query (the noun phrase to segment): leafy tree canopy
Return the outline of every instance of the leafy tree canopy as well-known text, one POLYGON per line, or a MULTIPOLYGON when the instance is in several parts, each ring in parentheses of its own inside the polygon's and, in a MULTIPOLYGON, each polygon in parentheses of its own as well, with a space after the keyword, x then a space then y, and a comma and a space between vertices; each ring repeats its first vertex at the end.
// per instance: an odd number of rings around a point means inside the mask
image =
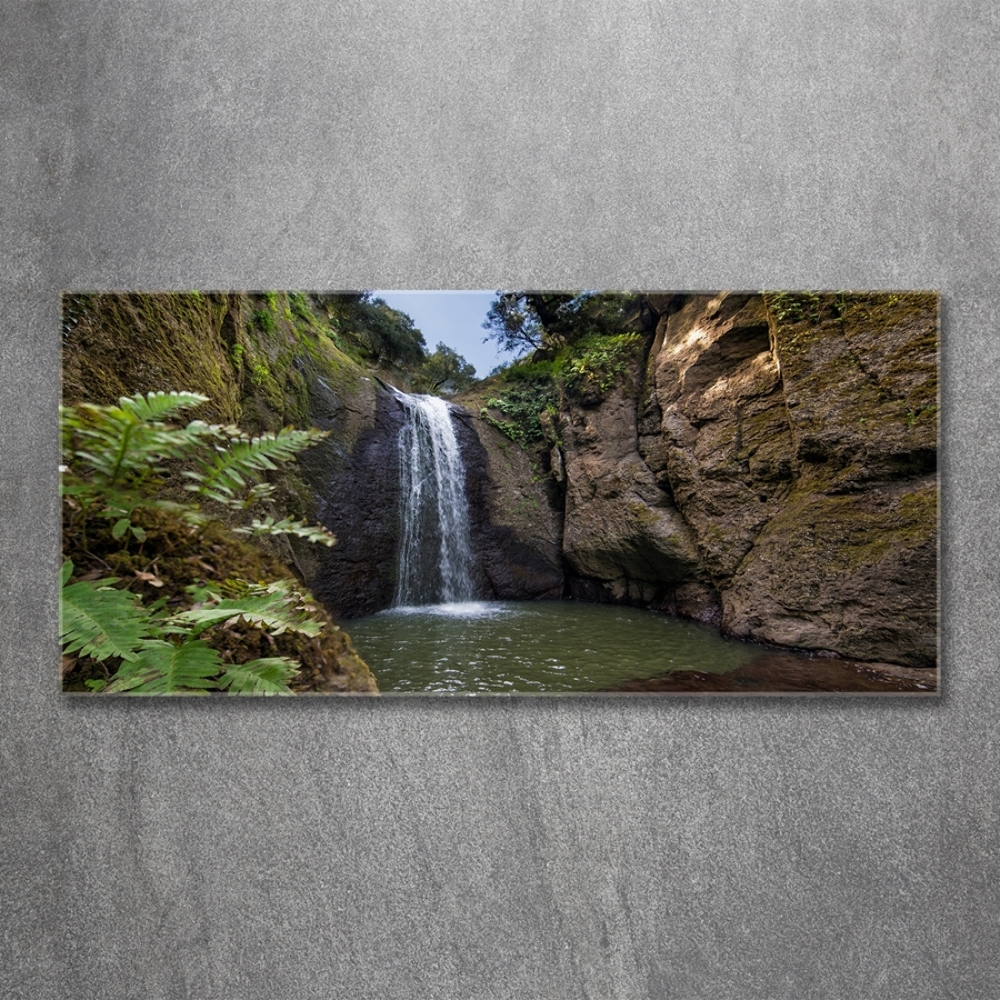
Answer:
POLYGON ((434 353, 426 358, 415 380, 415 388, 425 392, 450 395, 469 387, 475 379, 476 372, 474 366, 452 348, 443 343, 439 342, 434 353))
POLYGON ((422 363, 426 355, 426 340, 408 315, 392 308, 381 298, 373 297, 371 292, 365 291, 358 293, 327 293, 314 296, 314 301, 324 311, 339 335, 347 340, 364 358, 383 364, 416 366, 422 363))
POLYGON ((495 340, 501 349, 522 354, 527 351, 556 346, 560 343, 574 342, 585 336, 621 332, 627 313, 638 303, 638 296, 632 293, 582 291, 574 293, 559 293, 512 291, 498 291, 483 326, 488 332, 483 342, 495 340))

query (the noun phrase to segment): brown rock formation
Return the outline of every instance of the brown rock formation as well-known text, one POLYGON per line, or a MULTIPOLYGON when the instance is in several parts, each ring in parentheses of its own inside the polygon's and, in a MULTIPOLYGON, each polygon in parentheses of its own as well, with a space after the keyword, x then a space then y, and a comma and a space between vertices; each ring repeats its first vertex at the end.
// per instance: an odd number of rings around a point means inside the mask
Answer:
MULTIPOLYGON (((474 420, 495 470, 500 445, 549 472, 548 495, 563 523, 562 546, 569 593, 582 598, 639 604, 721 624, 732 635, 864 660, 927 668, 936 662, 937 392, 937 295, 921 293, 754 294, 646 295, 658 320, 639 345, 629 372, 607 391, 574 392, 564 383, 558 416, 541 415, 545 442, 526 454, 474 420)), ((506 525, 528 547, 537 546, 537 529, 513 515, 506 525)), ((528 480, 523 468, 503 488, 509 492, 528 480)))

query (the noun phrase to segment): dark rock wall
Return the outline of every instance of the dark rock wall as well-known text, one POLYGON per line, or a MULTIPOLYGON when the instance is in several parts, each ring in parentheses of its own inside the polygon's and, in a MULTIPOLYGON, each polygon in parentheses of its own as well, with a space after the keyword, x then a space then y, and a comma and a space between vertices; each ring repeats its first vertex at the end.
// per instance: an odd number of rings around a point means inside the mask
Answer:
MULTIPOLYGON (((404 417, 403 408, 390 392, 370 381, 370 388, 354 392, 342 399, 334 417, 325 423, 332 436, 300 459, 305 481, 316 496, 316 517, 339 537, 332 550, 296 544, 297 562, 315 594, 342 619, 368 615, 391 605, 396 585, 401 513, 398 439, 404 417), (348 413, 362 426, 345 434, 348 413)), ((527 454, 486 424, 456 405, 452 412, 466 470, 466 487, 475 555, 474 580, 478 596, 485 599, 519 599, 563 596, 563 580, 559 517, 542 483, 533 475, 527 454)), ((316 426, 325 426, 317 414, 316 426)))
POLYGON ((296 545, 296 557, 310 560, 301 567, 313 591, 336 616, 346 618, 369 615, 390 605, 395 588, 399 525, 399 459, 397 442, 403 417, 401 406, 389 392, 369 380, 362 388, 338 402, 334 418, 328 421, 332 436, 300 459, 304 479, 316 494, 316 518, 337 535, 338 543, 332 548, 296 545), (344 434, 348 423, 356 424, 350 434, 344 434))
POLYGON ((470 504, 472 539, 481 573, 484 595, 500 599, 557 598, 563 596, 564 578, 561 548, 562 522, 557 489, 551 478, 533 468, 528 454, 486 422, 457 407, 459 440, 467 470, 467 493, 470 504))

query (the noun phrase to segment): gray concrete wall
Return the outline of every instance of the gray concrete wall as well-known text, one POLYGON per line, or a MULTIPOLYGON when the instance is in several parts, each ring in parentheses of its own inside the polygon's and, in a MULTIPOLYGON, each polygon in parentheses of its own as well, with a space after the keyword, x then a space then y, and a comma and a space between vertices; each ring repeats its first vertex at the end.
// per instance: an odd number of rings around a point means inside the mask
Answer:
POLYGON ((389 4, 55 1, 9 5, 0 42, 3 202, 0 449, 1 996, 15 998, 264 998, 981 998, 998 996, 1000 879, 998 848, 997 636, 998 128, 1000 17, 989 2, 894 0, 880 4, 605 0, 491 5, 439 0, 389 4), (530 287, 920 287, 944 292, 942 570, 944 695, 940 700, 710 699, 237 703, 84 701, 59 696, 56 679, 58 291, 65 288, 530 287))

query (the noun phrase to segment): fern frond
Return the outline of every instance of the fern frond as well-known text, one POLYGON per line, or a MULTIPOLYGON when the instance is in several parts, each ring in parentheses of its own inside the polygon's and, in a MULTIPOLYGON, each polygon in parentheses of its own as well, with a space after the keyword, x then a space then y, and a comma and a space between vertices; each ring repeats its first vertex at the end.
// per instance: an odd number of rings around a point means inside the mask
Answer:
POLYGON ((242 664, 228 665, 219 683, 220 689, 228 689, 230 694, 275 695, 288 695, 292 693, 287 683, 298 673, 298 664, 293 659, 282 657, 259 659, 242 664))
POLYGON ((199 470, 184 473, 197 482, 186 487, 192 491, 227 504, 236 491, 246 486, 246 480, 260 478, 261 473, 277 469, 276 463, 287 461, 298 453, 328 436, 329 432, 314 430, 298 430, 286 428, 276 433, 249 438, 242 434, 230 439, 226 448, 217 448, 211 459, 198 462, 199 470))
POLYGON ((164 460, 182 458, 203 447, 203 439, 216 434, 216 428, 196 419, 183 428, 171 427, 146 415, 166 415, 206 399, 194 393, 151 393, 147 396, 122 397, 120 407, 84 403, 62 410, 64 460, 68 466, 81 462, 90 468, 95 487, 111 487, 148 477, 164 460))
POLYGON ((140 695, 186 694, 202 695, 217 686, 217 678, 223 667, 219 653, 201 640, 191 640, 179 645, 163 640, 152 640, 145 643, 138 657, 120 668, 105 690, 109 693, 126 693, 140 695))
POLYGON ((286 518, 276 522, 272 516, 269 515, 262 520, 255 518, 249 527, 233 528, 233 532, 255 536, 264 535, 276 535, 289 534, 304 538, 311 542, 323 544, 331 548, 336 542, 336 537, 326 529, 317 525, 310 525, 301 520, 294 520, 286 518))
POLYGON ((197 634, 214 625, 227 621, 243 621, 255 627, 264 628, 275 636, 288 631, 298 632, 312 637, 319 635, 322 629, 321 623, 310 617, 308 610, 302 606, 304 599, 301 595, 282 589, 261 590, 255 587, 252 592, 237 598, 222 600, 212 607, 194 609, 177 614, 169 621, 184 627, 195 626, 197 634))
POLYGON ((144 397, 141 393, 130 396, 124 396, 119 398, 119 408, 132 414, 141 421, 148 422, 162 421, 184 409, 188 409, 208 401, 208 397, 193 392, 174 392, 150 391, 144 397))
MULTIPOLYGON (((117 580, 109 579, 64 585, 61 592, 60 613, 60 633, 64 655, 76 654, 82 657, 91 657, 99 661, 114 657, 130 660, 136 659, 137 653, 151 634, 153 626, 145 609, 138 605, 136 595, 109 586, 117 580)), ((73 565, 68 562, 69 574, 63 566, 64 579, 68 579, 73 565)))

